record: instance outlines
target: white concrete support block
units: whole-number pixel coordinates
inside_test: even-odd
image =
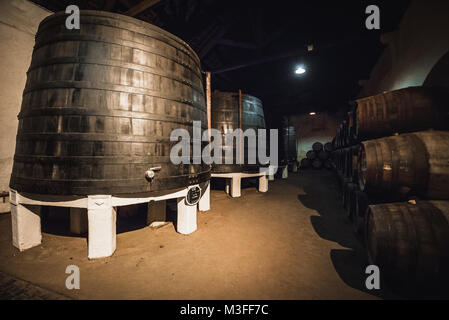
[[[91,259],[107,257],[112,255],[116,249],[116,211],[114,207],[112,207],[111,196],[105,195],[88,196],[88,258]]]
[[[231,179],[225,179],[225,190],[226,194],[230,195],[228,194],[230,194],[231,184]]]
[[[185,198],[178,198],[177,201],[177,232],[181,233],[186,235],[192,233],[197,230],[197,205],[190,206],[186,203]]]
[[[230,194],[232,198],[240,197],[241,195],[241,177],[235,177],[231,178],[230,190]]]
[[[275,175],[278,169],[278,167],[276,166],[270,165],[268,169],[268,180],[270,181],[274,181],[275,179]]]
[[[210,209],[210,181],[203,193],[201,198],[198,204],[198,207],[199,211],[209,211]]]
[[[41,206],[31,205],[24,205],[11,202],[12,237],[13,245],[21,251],[40,245],[42,240],[41,227],[41,218],[40,214]]]
[[[79,235],[88,232],[88,223],[87,210],[83,208],[70,208],[70,232]]]
[[[159,201],[150,201],[148,204],[147,221],[147,225],[148,225],[153,228],[157,228],[167,224],[166,209],[166,200],[161,200]]]
[[[298,171],[298,164],[297,162],[293,162],[292,165],[292,171],[295,173],[299,172]]]
[[[282,179],[287,179],[288,177],[288,166],[289,165],[285,166],[282,168]]]
[[[268,179],[267,175],[262,175],[264,176],[259,177],[259,192],[266,193],[264,192],[268,192]]]

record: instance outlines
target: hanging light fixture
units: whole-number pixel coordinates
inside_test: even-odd
[[[306,69],[302,66],[298,66],[295,71],[295,74],[299,74],[298,75],[306,73]]]

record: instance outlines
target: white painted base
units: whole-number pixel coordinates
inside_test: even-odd
[[[245,173],[213,173],[210,177],[217,178],[226,178],[225,192],[234,198],[241,196],[241,180],[244,178],[259,177],[259,192],[268,192],[268,178],[266,173],[257,173],[253,174]]]
[[[70,208],[70,232],[74,233],[79,235],[88,232],[88,221],[87,210],[83,208]]]
[[[266,175],[264,175],[259,178],[259,192],[266,193],[264,192],[268,192],[268,179]]]
[[[225,192],[229,195],[234,198],[242,196],[241,195],[241,178],[239,177],[235,177],[231,178],[226,178]]]
[[[190,206],[185,202],[185,198],[178,198],[177,203],[177,232],[187,235],[192,233],[197,230],[197,205]]]
[[[203,192],[202,196],[198,204],[198,210],[201,211],[209,211],[210,209],[210,181],[207,185],[207,186]]]
[[[13,245],[22,251],[41,244],[42,237],[41,233],[40,212],[41,206],[61,207],[70,208],[71,231],[78,234],[84,233],[86,228],[86,216],[87,218],[88,244],[88,258],[91,259],[107,257],[112,255],[116,249],[116,207],[150,202],[149,209],[153,206],[157,212],[165,214],[165,201],[169,199],[178,199],[178,219],[177,228],[179,233],[188,234],[194,232],[197,228],[196,219],[197,205],[191,206],[186,205],[184,200],[188,191],[188,187],[175,192],[151,197],[132,198],[132,195],[119,197],[108,195],[94,195],[86,197],[78,196],[57,196],[33,194],[20,194],[14,190],[10,190],[10,202],[12,221],[12,229]],[[210,205],[210,186],[203,195],[204,199],[198,205],[204,212]],[[151,225],[155,226],[166,225],[166,221],[151,221]]]
[[[104,258],[112,255],[116,249],[116,212],[115,207],[112,207],[111,196],[89,196],[88,199],[88,259]]]
[[[298,171],[298,166],[297,162],[293,162],[292,165],[292,172],[297,173]]]
[[[11,203],[12,236],[13,245],[21,251],[40,245],[42,240],[41,227],[40,206],[16,204]]]
[[[270,181],[274,181],[275,179],[275,175],[278,169],[278,167],[276,166],[270,165],[268,169],[268,180]]]
[[[241,177],[232,177],[230,183],[230,193],[231,197],[235,198],[241,196]]]
[[[283,166],[285,167],[281,167],[282,171],[282,179],[287,179],[288,177],[288,166]]]

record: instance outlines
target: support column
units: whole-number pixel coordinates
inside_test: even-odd
[[[231,183],[231,179],[226,178],[225,181],[225,190],[226,194],[230,195]]]
[[[268,192],[268,180],[267,175],[262,175],[264,176],[259,177],[259,192],[266,193],[264,192]]]
[[[288,166],[289,165],[285,166],[282,168],[282,179],[287,179],[288,177]]]
[[[70,232],[76,234],[80,235],[85,233],[88,232],[88,223],[87,210],[84,208],[70,208]]]
[[[181,233],[186,235],[192,233],[197,230],[197,205],[190,206],[185,202],[185,198],[178,198],[177,201],[177,232]]]
[[[241,195],[241,177],[233,177],[232,179],[231,177],[230,192],[231,197],[235,198],[236,197],[240,197]]]
[[[12,239],[13,245],[21,251],[40,245],[42,240],[41,227],[41,219],[40,215],[41,207],[34,205],[23,205],[19,203],[18,198],[21,196],[11,189],[10,194],[11,213],[12,227]]]
[[[88,197],[88,258],[91,259],[107,257],[112,255],[116,248],[116,210],[112,206],[110,195],[97,195]]]
[[[295,173],[299,172],[298,171],[298,164],[295,160],[295,162],[293,162],[292,167],[292,171]]]
[[[270,181],[274,181],[275,179],[275,173],[277,169],[275,166],[269,166],[268,173],[268,180]]]
[[[166,207],[166,200],[162,200],[160,201],[151,201],[148,203],[147,222],[147,226],[149,226],[153,228],[157,228],[167,224]]]
[[[198,207],[199,211],[209,211],[210,209],[210,182],[209,182],[203,193],[201,198],[198,204]]]

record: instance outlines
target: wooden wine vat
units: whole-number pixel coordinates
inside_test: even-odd
[[[199,57],[185,42],[160,28],[133,18],[117,14],[99,11],[81,11],[81,29],[69,30],[64,26],[67,15],[63,12],[50,15],[40,24],[21,106],[14,163],[10,187],[20,192],[65,195],[144,193],[181,188],[208,180],[210,176],[210,166],[202,164],[173,164],[170,159],[170,149],[175,144],[169,140],[173,129],[185,129],[192,135],[192,121],[201,121],[203,130],[207,130],[206,109]],[[151,168],[158,168],[153,179],[147,180],[145,173]]]
[[[234,140],[233,151],[233,164],[225,164],[225,151],[228,147],[225,144],[225,134],[232,131],[240,128],[244,131],[248,129],[254,129],[257,137],[257,129],[265,129],[265,122],[262,101],[252,95],[242,94],[241,99],[242,110],[240,115],[240,98],[238,93],[214,91],[212,97],[212,108],[211,112],[212,124],[212,128],[218,129],[222,135],[222,148],[223,152],[222,157],[222,164],[213,164],[212,170],[214,173],[255,172],[259,172],[260,167],[267,164],[262,164],[258,163],[258,141],[256,136],[256,144],[251,144],[245,137],[242,159],[243,164],[237,164],[237,144]],[[248,154],[250,151],[256,155],[256,164],[249,163]],[[269,140],[269,134],[267,134],[267,140]]]
[[[283,160],[287,162],[297,161],[297,148],[296,131],[295,127],[291,126],[287,126],[289,127],[283,127],[282,130],[283,152]]]

